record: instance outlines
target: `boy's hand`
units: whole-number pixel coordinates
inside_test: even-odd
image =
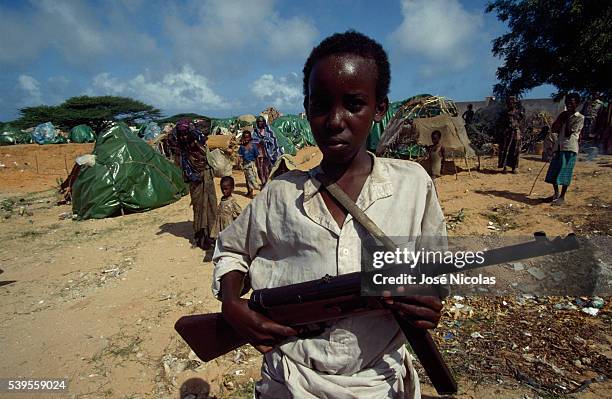
[[[424,295],[396,296],[385,295],[383,298],[383,304],[388,308],[396,311],[400,316],[409,321],[417,328],[432,329],[436,327],[440,319],[443,306],[441,300],[438,295],[432,294],[426,294]],[[399,287],[398,292],[400,295],[404,287]]]
[[[290,327],[279,324],[271,320],[257,312],[249,309],[247,299],[237,298],[222,302],[222,310],[223,316],[227,322],[231,325],[253,345],[258,350],[262,353],[269,352],[273,347],[287,338],[299,334],[296,330]]]

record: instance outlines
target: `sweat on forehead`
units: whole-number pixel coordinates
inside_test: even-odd
[[[310,76],[315,64],[325,58],[332,56],[353,55],[374,61],[376,68],[376,96],[378,101],[387,96],[389,90],[390,80],[390,67],[386,53],[382,46],[372,39],[358,32],[352,31],[348,31],[343,33],[337,33],[325,39],[316,47],[311,52],[303,68],[303,91],[305,96],[308,96]]]

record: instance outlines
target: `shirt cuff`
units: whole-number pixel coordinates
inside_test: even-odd
[[[213,295],[218,299],[221,300],[220,294],[221,284],[221,278],[226,274],[232,271],[238,271],[247,275],[249,269],[247,262],[238,255],[231,255],[221,254],[215,262],[215,265],[213,273],[212,290]],[[214,252],[218,252],[216,248]]]

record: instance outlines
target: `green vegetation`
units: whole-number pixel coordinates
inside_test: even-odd
[[[486,12],[495,12],[498,19],[508,24],[510,31],[494,40],[492,50],[494,55],[503,58],[503,65],[498,68],[497,73],[499,83],[493,87],[497,96],[518,95],[543,84],[552,84],[558,88],[557,98],[572,90],[583,93],[599,91],[608,96],[612,95],[612,87],[609,80],[609,72],[612,68],[612,31],[609,24],[612,19],[612,2],[596,0],[494,0],[487,5]]]

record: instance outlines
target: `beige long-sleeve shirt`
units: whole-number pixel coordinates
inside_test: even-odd
[[[248,273],[253,289],[269,288],[318,279],[326,275],[338,275],[361,270],[361,245],[369,233],[348,214],[342,228],[337,225],[319,193],[320,183],[313,177],[321,171],[318,167],[308,172],[291,171],[270,182],[233,223],[220,234],[213,259],[215,264],[212,292],[218,296],[221,276],[233,270]],[[322,335],[306,339],[291,338],[263,357],[262,380],[255,386],[259,397],[352,398],[420,397],[418,381],[405,348],[403,334],[390,313],[380,313],[332,321]],[[415,162],[378,158],[373,156],[374,165],[356,203],[389,237],[446,236],[444,218],[431,180],[423,168]],[[407,246],[412,244],[406,242],[397,244]]]
[[[577,111],[575,113],[569,116],[567,121],[563,125],[558,133],[557,140],[555,147],[555,151],[569,151],[578,153],[579,149],[579,137],[584,124],[584,116]]]

